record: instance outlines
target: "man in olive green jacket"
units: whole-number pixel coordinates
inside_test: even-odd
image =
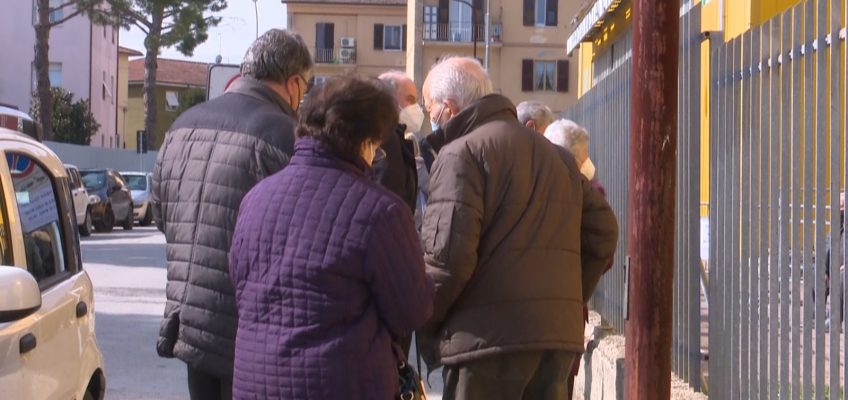
[[[583,307],[615,252],[618,228],[614,214],[603,196],[582,176],[573,156],[519,123],[514,105],[505,97],[492,93],[492,83],[476,59],[448,58],[433,68],[424,84],[423,95],[435,131],[427,140],[438,153],[432,171],[429,200],[422,235],[428,274],[434,279],[437,288],[433,319],[421,333],[422,353],[430,366],[444,364],[445,399],[564,399],[567,379],[573,359],[583,351]]]

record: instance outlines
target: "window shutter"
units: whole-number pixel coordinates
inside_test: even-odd
[[[558,0],[547,0],[546,4],[547,8],[546,25],[549,26],[557,26],[558,22]]]
[[[523,26],[535,26],[535,0],[524,0],[523,21]]]
[[[406,51],[407,47],[407,24],[403,24],[402,26],[402,30],[401,47],[403,51]]]
[[[324,47],[325,40],[324,35],[325,31],[324,27],[325,23],[317,23],[316,26],[316,40],[315,45],[316,49],[319,49]]]
[[[325,23],[325,32],[324,37],[325,39],[324,48],[329,49],[334,49],[334,23]]]
[[[437,40],[441,40],[443,41],[448,39],[448,34],[449,30],[448,23],[449,25],[450,2],[449,0],[439,0],[436,31]]]
[[[374,50],[383,50],[383,44],[384,24],[374,24]]]
[[[522,92],[533,92],[533,60],[528,59],[524,59],[522,62]]]
[[[556,90],[559,92],[568,92],[569,88],[569,60],[557,60],[557,77]]]

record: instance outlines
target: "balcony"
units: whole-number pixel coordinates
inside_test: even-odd
[[[313,56],[314,62],[317,64],[331,64],[352,65],[357,63],[356,48],[311,48],[309,49]]]
[[[472,43],[476,41],[480,43],[485,43],[485,24],[458,23],[424,23],[424,41],[463,43]],[[490,27],[491,35],[493,43],[500,43],[502,39],[502,23],[492,23]]]

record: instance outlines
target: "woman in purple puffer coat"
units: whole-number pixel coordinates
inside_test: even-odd
[[[432,312],[434,286],[425,273],[422,254],[411,211],[400,198],[368,179],[372,164],[383,138],[392,132],[398,121],[396,100],[374,80],[346,77],[332,79],[312,90],[300,110],[295,151],[288,167],[255,185],[242,202],[231,247],[230,274],[234,284],[239,316],[232,394],[236,399],[392,399],[398,392],[398,359],[391,342],[406,336],[427,321]]]

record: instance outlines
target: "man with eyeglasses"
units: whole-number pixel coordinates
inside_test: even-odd
[[[159,152],[153,175],[153,209],[158,228],[165,233],[167,245],[167,301],[157,346],[158,355],[168,358],[178,358],[187,364],[189,393],[192,399],[231,399],[235,340],[238,320],[233,287],[229,274],[228,254],[241,201],[248,191],[261,180],[277,172],[287,165],[293,152],[295,119],[312,73],[313,61],[303,40],[297,33],[272,28],[250,45],[241,66],[241,76],[221,96],[187,110],[172,125]]]

